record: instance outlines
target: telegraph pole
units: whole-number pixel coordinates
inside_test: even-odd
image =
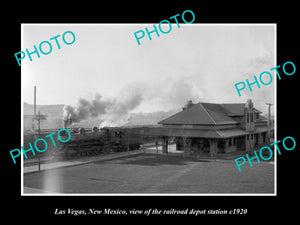
[[[274,104],[268,103],[265,104],[268,105],[268,118],[267,122],[268,132],[268,140],[270,143],[271,133],[271,106]]]
[[[36,104],[36,86],[34,86],[34,114],[32,128],[33,126],[33,131],[35,139],[39,138],[41,134],[41,120],[45,120],[47,118],[46,115],[40,113],[40,111],[38,111],[38,115],[37,116],[36,109],[37,109]],[[37,153],[38,159],[38,171],[40,171],[41,165],[41,157],[40,152]],[[37,125],[36,123],[37,121]]]
[[[40,137],[40,121],[41,115],[39,110],[38,119],[38,137]],[[40,158],[40,152],[38,152],[38,171],[40,172],[41,159]]]
[[[34,86],[34,115],[36,118],[36,86]]]
[[[34,86],[34,116],[32,120],[32,131],[35,131],[35,127],[36,113],[36,86]]]

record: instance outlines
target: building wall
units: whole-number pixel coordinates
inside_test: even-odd
[[[230,117],[239,123],[238,126],[240,128],[244,130],[246,129],[246,120],[245,116],[233,116],[235,117]]]
[[[257,150],[259,150],[262,146],[267,145],[268,145],[267,140],[267,132],[261,132],[263,133],[250,134],[245,136],[246,150],[247,152]]]
[[[255,126],[254,122],[255,118],[253,104],[251,100],[248,100],[245,106],[244,110],[245,114],[244,112],[245,118],[245,130],[251,132],[253,132],[255,128]]]
[[[192,152],[198,152],[209,153],[210,151],[210,144],[209,139],[198,138],[194,138],[192,139],[188,139],[186,140],[185,153],[186,155],[191,153]],[[230,138],[228,139],[221,139],[215,140],[217,144],[217,153],[227,153],[237,151],[237,139],[235,138]],[[184,150],[183,147],[183,140],[178,138],[177,138],[175,142],[176,144],[176,150]]]
[[[237,151],[237,142],[236,138],[228,138],[230,139],[225,139],[225,150],[224,148],[225,153],[234,152],[232,151]]]
[[[245,136],[241,136],[216,140],[218,139],[197,138],[193,138],[190,143],[186,144],[190,151],[210,152],[211,149],[209,144],[206,144],[209,142],[213,144],[215,150],[215,143],[217,143],[216,149],[218,153],[227,153],[237,151],[245,151],[249,152],[255,150],[254,148],[259,147],[266,144],[266,135],[263,129],[255,129],[256,125],[265,126],[266,121],[259,121],[259,111],[255,110],[253,106],[253,103],[250,98],[244,106],[244,115],[235,116],[231,116],[238,124],[211,125],[193,125],[175,124],[171,125],[165,124],[161,125],[165,128],[181,128],[198,129],[209,130],[228,129],[238,127],[250,134]],[[178,150],[182,148],[181,146],[180,140],[177,145]],[[259,132],[263,132],[255,134],[254,132]]]
[[[246,147],[245,146],[246,142],[245,144],[246,140],[245,142],[245,136],[239,136],[241,137],[236,137],[236,147],[237,151],[245,151]]]
[[[246,152],[253,151],[254,149],[254,136],[253,134],[249,134],[245,136],[245,140],[246,146],[245,144],[246,150],[245,148]]]

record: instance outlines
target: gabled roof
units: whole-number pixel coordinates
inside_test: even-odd
[[[215,121],[217,125],[218,124],[223,124],[234,123],[238,123],[230,117],[229,114],[228,110],[221,105],[223,104],[207,103],[198,103],[202,105]]]
[[[226,109],[227,113],[227,115],[232,116],[243,116],[244,114],[245,103],[222,103],[224,104],[219,104]],[[253,108],[254,112],[258,113],[262,113],[262,112],[255,108]]]
[[[210,103],[200,103],[196,104],[195,104],[184,110],[174,115],[159,122],[159,124],[180,124],[193,125],[191,124],[198,125],[211,125],[232,124],[236,124],[238,123],[234,120],[228,115],[229,111],[220,104]]]
[[[230,116],[242,116],[244,115],[244,111],[245,103],[225,103],[221,104],[223,108],[225,108],[227,110],[227,114]]]

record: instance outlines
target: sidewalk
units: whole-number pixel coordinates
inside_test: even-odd
[[[40,171],[45,170],[59,168],[78,165],[91,163],[92,162],[106,160],[115,159],[120,157],[124,157],[139,154],[143,154],[145,150],[141,149],[139,150],[135,150],[127,152],[123,152],[113,153],[105,155],[92,156],[79,158],[77,159],[66,161],[48,162],[43,164],[42,162],[40,165]],[[27,173],[38,172],[38,164],[34,165],[28,166],[23,166],[23,173],[25,174]]]

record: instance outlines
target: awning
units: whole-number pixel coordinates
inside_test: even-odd
[[[257,126],[259,127],[255,127],[254,133],[260,133],[267,132],[268,131],[268,127],[266,126]],[[271,130],[274,130],[272,128],[271,126]]]
[[[241,129],[224,129],[226,130],[221,130],[215,131],[223,138],[228,138],[242,136],[248,135],[249,133]]]
[[[234,137],[245,136],[250,134],[266,132],[267,131],[267,127],[263,126],[264,127],[259,127],[255,128],[254,132],[248,132],[243,130],[239,128],[228,129],[218,130],[209,130],[197,129],[189,128],[191,129],[177,128],[168,128],[162,127],[148,128],[144,129],[143,135],[148,136],[152,136],[179,137],[200,138],[214,138],[218,139],[225,138],[230,138]]]
[[[154,128],[149,128],[145,129],[143,134],[147,136],[158,136],[177,137],[194,137],[213,138],[221,138],[219,134],[214,130],[203,130],[193,129],[173,128],[169,128],[158,127]]]

